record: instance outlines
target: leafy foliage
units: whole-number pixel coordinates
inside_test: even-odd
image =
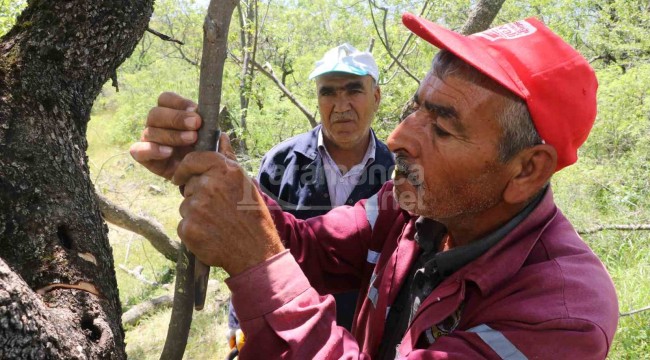
[[[635,157],[639,149],[645,149],[647,155],[648,138],[647,134],[650,133],[650,64],[640,64],[623,73],[618,65],[612,65],[599,72],[600,91],[599,96],[599,118],[592,131],[593,141],[589,142],[585,150],[590,156],[601,159],[619,159],[623,157]]]
[[[26,0],[0,0],[0,36],[4,35],[14,24],[16,20],[16,16],[18,16],[26,5]]]

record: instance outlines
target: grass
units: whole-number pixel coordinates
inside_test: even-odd
[[[628,184],[637,180],[630,181],[627,168],[635,166],[629,162],[599,163],[588,158],[583,158],[580,163],[557,174],[553,184],[557,203],[578,230],[592,228],[597,225],[650,223],[650,199],[647,194],[650,184],[637,185],[644,190],[636,191]],[[650,231],[622,231],[606,230],[582,236],[585,240],[604,263],[614,282],[618,296],[620,313],[624,313],[650,306]],[[608,358],[613,360],[634,359],[650,359],[650,310],[620,317],[616,334]],[[640,181],[650,181],[647,176]]]
[[[650,232],[634,232],[604,231],[584,238],[604,262],[615,284],[619,300],[620,313],[626,313],[650,305]],[[650,359],[650,311],[620,317],[616,336],[610,354],[609,359]]]
[[[645,189],[650,189],[650,184],[631,181],[622,172],[626,171],[626,164],[603,164],[584,157],[579,164],[558,173],[553,183],[557,204],[579,230],[602,224],[627,223],[650,223],[650,200]],[[111,200],[137,213],[149,215],[163,224],[168,234],[175,237],[179,216],[177,211],[181,199],[177,188],[168,182],[150,174],[131,159],[126,148],[114,146],[107,135],[112,122],[110,111],[93,115],[88,130],[89,147],[88,152],[92,178],[97,189]],[[650,305],[650,231],[601,231],[583,237],[602,260],[613,278],[619,297],[619,305],[622,313]],[[125,311],[138,303],[171,290],[145,285],[117,268],[120,263],[129,268],[143,266],[143,275],[149,280],[158,281],[175,268],[174,264],[164,258],[144,238],[110,225],[109,236],[113,250],[122,306]],[[195,313],[184,359],[224,359],[228,351],[225,338],[227,313],[224,305],[216,306],[217,299],[226,298],[227,291],[222,282],[226,275],[222,270],[212,269],[211,278],[221,281],[216,291],[209,292],[206,309]],[[650,310],[620,318],[618,330],[608,358],[616,360],[631,359],[650,359]],[[127,353],[131,359],[158,359],[163,347],[171,312],[168,308],[143,319],[136,326],[126,328]],[[647,176],[640,181],[650,181]]]
[[[195,312],[184,357],[186,359],[224,359],[229,351],[226,345],[226,333],[227,329],[226,316],[226,306],[215,306],[214,292],[211,292],[206,300],[207,304],[212,304],[200,312]],[[172,311],[168,309],[156,313],[140,322],[136,327],[131,328],[126,330],[127,353],[130,359],[159,359],[164,345],[166,332]]]

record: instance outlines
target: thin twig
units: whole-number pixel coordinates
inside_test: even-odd
[[[176,47],[177,50],[180,55],[180,59],[185,61],[193,66],[197,66],[196,67],[200,66],[199,62],[196,61],[188,57],[185,53],[183,49],[179,46],[180,47]]]
[[[370,39],[370,41],[369,45],[367,49],[367,52],[372,53],[374,46],[375,42],[375,38],[374,37]]]
[[[173,38],[172,37],[159,32],[148,27],[146,31],[156,36],[165,41],[173,42],[182,45],[184,45],[184,42],[181,41]]]
[[[392,52],[388,43],[388,36],[386,30],[386,25],[387,9],[377,6],[373,0],[369,0],[371,17],[376,32],[382,44],[393,61],[410,77],[419,84],[420,83],[419,79],[408,70],[395,56]],[[373,10],[371,9],[374,7],[384,12],[382,23],[383,25],[383,31],[385,38],[382,35],[378,27]]]
[[[638,313],[650,310],[650,306],[646,306],[646,307],[639,309],[634,310],[629,312],[619,314],[619,317],[623,317],[632,315]]]
[[[389,70],[398,62],[401,57],[403,57],[405,50],[412,39],[414,35],[411,31],[409,35],[398,53],[393,60],[393,61],[388,67]],[[420,12],[419,17],[423,17],[429,4],[429,0],[426,0]]]
[[[615,224],[611,225],[601,225],[593,227],[594,228],[584,229],[577,232],[580,234],[590,234],[598,232],[607,230],[630,231],[646,230],[650,230],[650,224]]]
[[[142,274],[142,266],[136,266],[136,268],[132,269],[130,269],[124,265],[119,263],[118,268],[120,269],[134,278],[147,285],[154,286],[160,286],[159,282],[155,281],[151,281],[147,279]]]

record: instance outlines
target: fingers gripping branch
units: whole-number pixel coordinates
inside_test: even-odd
[[[189,249],[200,259],[207,264],[224,268],[230,275],[234,275],[271,257],[284,249],[275,230],[271,216],[253,182],[242,168],[221,154],[206,152],[196,152],[188,155],[174,176],[174,183],[185,185],[185,198],[180,208],[182,220],[178,228],[179,235]]]

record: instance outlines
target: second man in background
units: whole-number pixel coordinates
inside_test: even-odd
[[[354,204],[358,201],[374,195],[390,177],[394,163],[393,156],[384,143],[377,139],[371,127],[372,122],[381,100],[381,91],[378,84],[379,72],[376,62],[369,52],[361,52],[348,43],[329,49],[308,77],[315,80],[321,124],[309,131],[291,138],[273,147],[262,159],[258,179],[262,190],[277,201],[284,210],[301,219],[305,219],[324,214],[334,207]],[[358,291],[350,291],[342,277],[340,293],[334,294],[337,308],[337,324],[351,330]],[[231,331],[239,326],[231,307],[229,322]],[[337,278],[337,273],[322,274],[330,278]]]

